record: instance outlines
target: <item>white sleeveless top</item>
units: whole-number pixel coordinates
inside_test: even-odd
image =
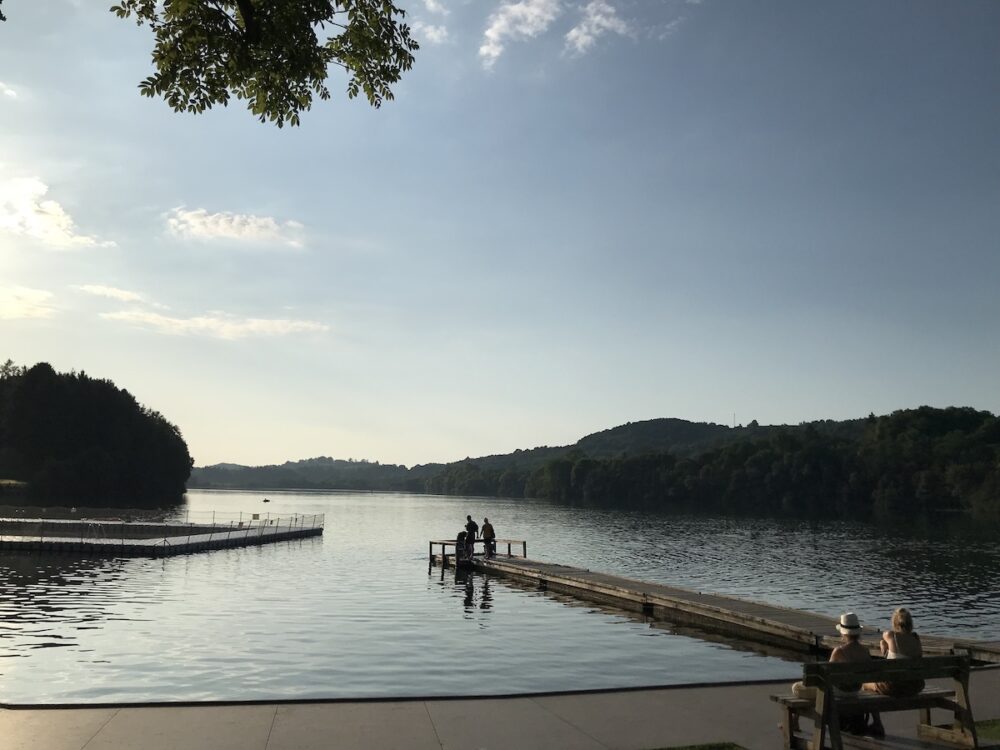
[[[907,655],[893,649],[889,649],[887,653],[885,659],[898,659],[909,658]],[[894,633],[892,641],[892,646],[899,647]]]

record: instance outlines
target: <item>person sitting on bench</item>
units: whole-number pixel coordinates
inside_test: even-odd
[[[905,608],[898,608],[892,614],[892,631],[884,631],[879,646],[885,659],[922,658],[922,646],[918,634],[913,631],[913,621],[911,613]],[[904,681],[865,683],[864,689],[885,695],[900,697],[909,697],[917,695],[923,690],[925,685],[923,680],[909,680]]]
[[[862,628],[856,614],[851,612],[842,614],[836,627],[843,637],[843,643],[832,650],[829,658],[829,662],[862,662],[871,660],[869,652],[860,642]],[[866,715],[841,717],[841,728],[853,734],[864,734],[867,729]],[[816,689],[807,687],[801,682],[796,682],[792,687],[792,692],[798,697],[815,701],[816,697]],[[862,688],[861,684],[835,688],[844,693],[856,693]],[[871,726],[871,733],[878,735],[879,730],[884,737],[884,731],[880,722]]]

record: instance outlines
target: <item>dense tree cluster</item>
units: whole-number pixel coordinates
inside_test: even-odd
[[[128,391],[119,389],[111,381],[93,379],[82,373],[58,373],[49,365],[42,362],[30,368],[16,367],[9,361],[0,368],[0,478],[26,481],[32,496],[54,502],[83,503],[138,507],[180,500],[193,463],[179,430],[160,414],[140,405]]]
[[[571,447],[535,449],[441,465],[406,467],[319,459],[285,464],[281,467],[212,467],[194,470],[197,486],[260,487],[300,487],[413,491],[439,494],[546,498],[572,503],[651,509],[848,517],[935,511],[972,511],[980,515],[1000,515],[1000,420],[990,413],[969,408],[919,408],[864,420],[823,421],[788,427],[750,425],[736,428],[668,419],[629,424],[587,436]]]
[[[736,441],[694,456],[680,457],[668,452],[595,459],[576,449],[527,473],[484,469],[474,462],[451,465],[425,483],[429,491],[451,494],[489,494],[538,497],[583,504],[609,504],[649,509],[707,510],[731,513],[761,513],[786,515],[883,516],[940,511],[971,511],[981,515],[1000,515],[1000,420],[990,413],[966,408],[938,409],[923,407],[867,420],[860,435],[853,436],[854,429],[822,431],[814,425],[766,431],[763,436]]]

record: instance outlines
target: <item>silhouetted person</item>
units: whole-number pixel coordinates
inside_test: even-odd
[[[491,558],[495,557],[496,550],[496,546],[495,542],[496,536],[494,529],[488,518],[484,518],[481,535],[485,543],[485,550],[487,558]]]
[[[476,537],[479,530],[478,524],[472,519],[471,515],[467,515],[467,522],[465,526],[466,532],[474,541]]]

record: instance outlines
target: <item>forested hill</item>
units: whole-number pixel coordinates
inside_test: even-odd
[[[319,457],[273,465],[251,467],[228,463],[195,468],[189,483],[190,487],[265,489],[269,488],[380,489],[402,489],[424,491],[426,482],[437,476],[444,476],[451,467],[462,467],[470,464],[487,471],[498,470],[531,471],[573,451],[582,451],[591,457],[610,457],[667,451],[683,455],[690,455],[747,434],[770,428],[730,428],[722,425],[665,418],[631,423],[589,435],[570,446],[545,446],[460,461],[450,464],[424,464],[409,469],[400,465]]]
[[[410,473],[404,466],[365,461],[341,460],[325,457],[318,457],[299,461],[290,461],[280,465],[250,467],[227,463],[194,468],[188,486],[192,488],[294,489],[349,489],[364,490],[407,489]]]
[[[111,381],[90,378],[84,373],[56,373],[50,365],[41,362],[30,368],[18,367],[8,360],[0,369],[0,479],[26,481],[29,494],[37,499],[76,505],[96,502],[104,506],[142,507],[180,501],[193,463],[179,430],[158,413],[140,405],[129,392],[116,387]]]
[[[190,487],[385,489],[448,494],[552,498],[572,503],[753,513],[858,516],[916,511],[974,511],[979,514],[1000,515],[1000,419],[991,413],[970,408],[921,408],[845,421],[822,421],[793,426],[760,426],[755,422],[736,428],[671,419],[637,422],[589,435],[570,446],[540,448],[450,463],[407,467],[321,458],[270,467],[247,468],[228,465],[195,470]]]

